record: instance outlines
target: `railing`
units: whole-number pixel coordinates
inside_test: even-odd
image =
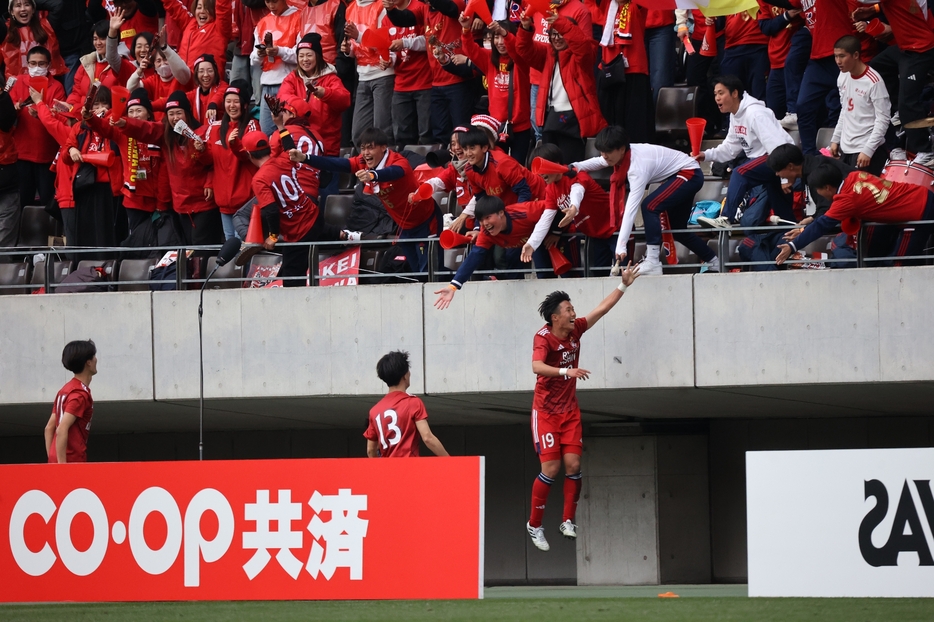
[[[137,255],[143,252],[160,252],[177,251],[180,258],[189,250],[206,260],[201,271],[206,272],[207,257],[218,252],[220,245],[197,246],[196,245],[157,247],[111,247],[97,248],[75,247],[25,247],[0,250],[0,262],[7,262],[9,258],[29,259],[43,253],[46,257],[43,279],[38,283],[0,285],[0,291],[44,288],[45,292],[51,293],[61,286],[52,275],[55,261],[81,261],[83,257],[99,260],[103,257],[121,261],[125,255]],[[731,261],[729,243],[731,238],[756,233],[769,233],[798,228],[791,225],[783,226],[735,227],[731,230],[703,229],[695,228],[664,230],[663,234],[686,233],[716,236],[718,256],[723,273],[735,268],[773,265],[774,261]],[[311,286],[318,286],[321,279],[337,277],[319,275],[319,255],[321,251],[344,249],[350,246],[360,246],[362,252],[368,249],[381,250],[398,246],[402,241],[390,239],[358,240],[349,245],[346,241],[321,242],[279,243],[276,247],[306,247],[310,255],[309,276],[282,277],[275,275],[276,280],[307,280]],[[453,277],[454,271],[440,265],[440,245],[437,237],[407,239],[403,243],[427,243],[429,257],[438,257],[439,261],[429,261],[427,272],[414,272],[384,273],[359,267],[358,282],[364,284],[378,277],[388,277],[411,281],[434,282],[445,281]],[[858,238],[856,263],[858,267],[868,267],[891,261],[931,261],[934,257],[928,254],[899,257],[865,257],[864,252],[864,236],[866,226],[906,227],[934,224],[929,220],[898,223],[862,223]],[[566,273],[564,277],[580,277],[599,271],[609,272],[611,266],[591,266],[587,237],[579,234],[565,235],[565,241],[577,240],[581,245],[581,263]],[[555,276],[550,270],[532,268],[481,270],[474,271],[474,276],[519,277],[535,273],[539,278]],[[205,278],[190,278],[187,273],[187,261],[177,262],[175,289],[183,289],[204,284]],[[786,260],[786,265],[805,264],[819,261],[825,264],[852,263],[852,258],[824,258],[816,259]],[[111,279],[100,282],[111,287],[130,285],[151,285],[157,281],[147,280],[120,281],[114,273]],[[211,283],[223,284],[251,282],[255,277],[234,277],[212,276]],[[688,269],[699,268],[705,264],[698,262],[686,263],[680,262],[671,268]],[[644,238],[644,230],[633,230],[637,238]]]

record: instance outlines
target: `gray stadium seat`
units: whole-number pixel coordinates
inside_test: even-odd
[[[403,146],[403,151],[410,151],[418,154],[425,157],[428,153],[441,150],[443,146],[439,144],[416,145],[411,144]]]
[[[456,202],[456,192],[450,192],[443,191],[434,193],[433,197],[439,207],[442,214],[448,213],[452,213],[452,207]]]
[[[6,286],[21,285],[24,287],[18,288],[0,288],[0,295],[6,295],[25,294],[29,293],[30,289],[24,286],[29,282],[30,271],[30,264],[25,263],[8,263],[0,264],[0,286]]]
[[[820,128],[817,133],[816,144],[817,149],[828,148],[830,146],[835,128]]]
[[[656,121],[655,126],[656,132],[665,132],[674,136],[687,136],[686,119],[697,116],[696,109],[698,87],[664,87],[659,90],[656,108]]]
[[[724,180],[716,179],[706,181],[697,193],[695,197],[695,202],[706,201],[712,201],[721,202],[726,196],[728,187]]]
[[[800,148],[801,146],[800,133],[796,130],[791,130],[786,132],[792,137],[793,143]]]
[[[130,260],[123,260],[120,264],[118,275],[118,281],[148,281],[150,277],[150,269],[157,264],[158,259],[132,259]],[[128,284],[118,284],[118,291],[148,291],[149,287],[148,283]]]
[[[51,285],[59,284],[72,270],[74,264],[70,261],[57,261],[52,264]],[[35,264],[30,282],[33,285],[44,286],[45,282],[46,261],[40,261]]]
[[[443,266],[450,270],[456,271],[463,262],[466,256],[467,247],[460,247],[458,248],[443,250]]]
[[[209,286],[212,289],[225,289],[240,288],[242,285],[242,281],[224,281],[224,279],[238,279],[242,278],[244,274],[244,270],[242,266],[237,266],[234,261],[231,261],[218,269],[211,279]],[[211,273],[214,269],[216,265],[216,256],[211,256],[208,260],[206,275]]]
[[[109,259],[111,260],[83,260],[78,262],[77,269],[79,270],[88,267],[102,267],[104,270],[104,280],[109,281],[113,280],[114,273],[116,272],[117,264],[116,260]]]

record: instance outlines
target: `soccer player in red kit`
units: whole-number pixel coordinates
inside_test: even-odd
[[[531,422],[534,446],[541,462],[541,472],[533,483],[530,518],[526,527],[535,547],[545,551],[549,550],[542,523],[546,500],[563,461],[565,470],[563,518],[559,528],[560,533],[570,539],[577,538],[577,527],[574,520],[581,489],[581,473],[582,429],[580,412],[576,395],[576,379],[586,380],[591,372],[578,366],[581,336],[618,303],[625,291],[638,276],[638,267],[632,268],[631,264],[622,271],[622,283],[585,317],[578,318],[566,292],[556,291],[548,295],[538,308],[546,323],[536,334],[533,340],[532,371],[537,375]]]
[[[92,340],[85,341],[72,341],[65,346],[62,356],[63,366],[74,374],[73,379],[66,383],[56,396],[51,416],[44,430],[45,444],[49,463],[86,462],[87,441],[93,412],[93,400],[89,387],[92,378],[97,372],[96,346]]]
[[[377,373],[380,379],[388,385],[388,394],[370,410],[368,427],[364,434],[367,441],[367,457],[419,457],[418,437],[436,456],[449,456],[442,444],[431,432],[427,419],[427,412],[421,399],[407,393],[410,383],[411,373],[409,368],[408,353],[403,351],[393,351],[383,356],[377,363]]]

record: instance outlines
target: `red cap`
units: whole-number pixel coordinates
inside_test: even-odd
[[[284,109],[290,112],[297,117],[305,117],[310,115],[311,111],[310,105],[300,98],[295,98],[284,105]]]
[[[267,136],[261,131],[255,130],[246,133],[242,138],[241,143],[244,150],[249,153],[253,153],[261,150],[271,148]]]

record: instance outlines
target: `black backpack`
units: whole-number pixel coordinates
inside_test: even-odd
[[[363,193],[363,184],[359,183],[355,186],[353,205],[347,220],[347,229],[360,232],[365,235],[374,237],[395,235],[396,225],[377,196]]]
[[[177,219],[177,215],[173,212],[154,212],[151,218],[139,224],[129,236],[122,242],[120,246],[147,249],[155,247],[162,247],[181,246],[183,240]],[[166,251],[141,250],[136,252],[128,252],[124,253],[123,259],[136,259],[161,258]]]

